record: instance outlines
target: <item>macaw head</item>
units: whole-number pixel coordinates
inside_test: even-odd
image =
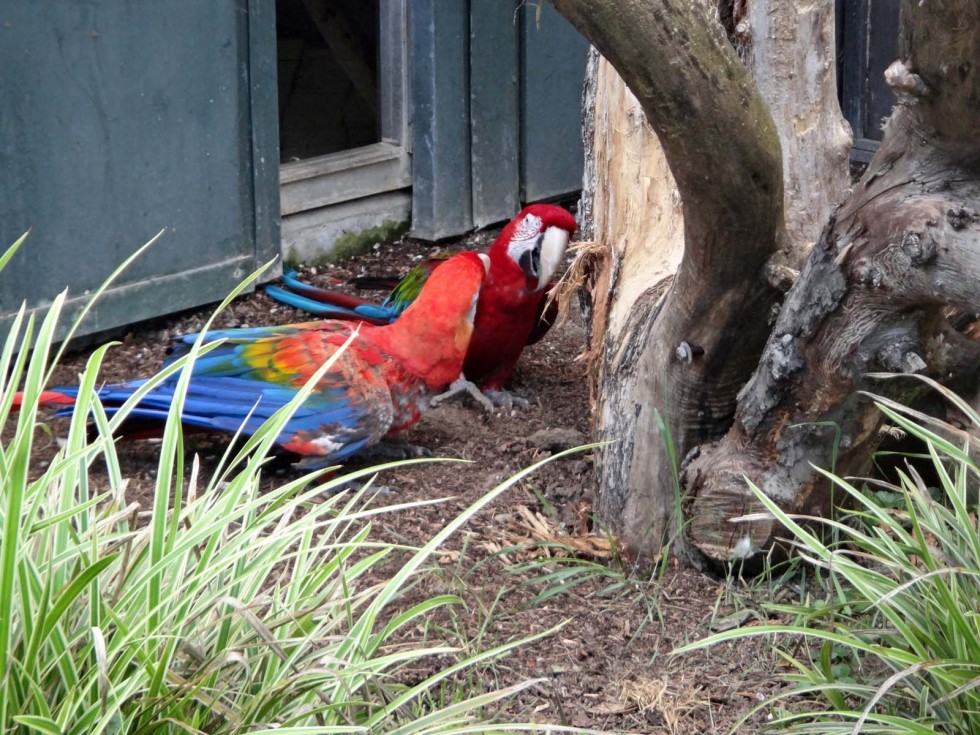
[[[508,223],[490,249],[491,263],[507,262],[517,267],[523,273],[530,288],[539,291],[545,289],[551,282],[564,256],[567,245],[576,228],[575,218],[563,208],[547,204],[533,204],[526,207]]]

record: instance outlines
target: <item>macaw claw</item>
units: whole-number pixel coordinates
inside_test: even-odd
[[[530,411],[530,404],[528,400],[505,390],[485,389],[483,393],[495,406],[509,411],[515,408],[524,411]]]
[[[493,414],[495,405],[491,398],[482,393],[476,385],[461,375],[442,393],[432,398],[429,404],[433,408],[448,400],[458,398],[466,394],[475,401],[489,415]]]
[[[501,408],[507,411],[515,409],[526,411],[530,410],[530,403],[525,399],[505,390],[486,389],[482,391],[473,383],[461,375],[443,393],[436,396],[430,401],[430,406],[434,407],[448,400],[468,396],[481,406],[488,415],[492,415],[495,408]]]

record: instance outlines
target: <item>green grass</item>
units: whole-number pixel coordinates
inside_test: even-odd
[[[788,686],[778,698],[762,705],[773,713],[772,730],[795,733],[942,733],[965,735],[980,732],[980,541],[977,494],[980,472],[976,459],[979,447],[976,437],[891,401],[877,397],[878,406],[892,424],[922,440],[937,484],[930,487],[910,464],[893,483],[855,484],[824,470],[823,474],[850,502],[839,520],[789,517],[754,485],[751,490],[780,522],[821,583],[794,604],[767,604],[770,613],[791,622],[727,631],[676,650],[680,653],[747,636],[771,636],[792,673],[785,676]],[[977,430],[980,418],[970,406],[931,380],[919,378],[944,395]]]
[[[490,491],[417,548],[372,541],[372,519],[425,503],[371,508],[369,482],[360,493],[328,495],[333,482],[320,482],[315,472],[261,491],[266,456],[282,426],[316,381],[235,450],[230,448],[210,477],[203,477],[196,459],[185,457],[178,415],[194,358],[211,348],[199,340],[188,355],[149,381],[143,391],[176,374],[180,385],[160,448],[150,519],[138,524],[112,436],[140,395],[110,418],[101,407],[95,388],[109,345],[94,351],[81,378],[78,405],[64,441],[46,467],[33,465],[33,443],[42,423],[37,401],[61,352],[52,341],[66,295],[59,295],[42,319],[19,310],[0,353],[0,540],[0,732],[151,734],[156,733],[368,733],[413,734],[575,730],[518,723],[488,724],[500,700],[536,683],[532,680],[493,690],[469,673],[548,633],[487,647],[467,641],[453,647],[434,641],[405,646],[406,634],[440,610],[463,604],[460,595],[440,594],[410,605],[402,599],[442,544],[480,510],[534,470],[530,467]],[[452,662],[419,681],[401,673],[439,655]],[[0,268],[13,257],[23,239],[0,257]],[[16,390],[23,390],[23,410],[12,410]],[[359,472],[365,479],[383,467]]]

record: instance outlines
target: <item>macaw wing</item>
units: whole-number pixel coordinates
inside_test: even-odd
[[[303,382],[348,339],[354,327],[349,323],[334,321],[316,321],[282,326],[209,331],[206,335],[206,342],[221,340],[225,342],[197,358],[193,368],[194,375],[207,375],[248,378],[284,385]],[[168,365],[188,352],[198,334],[175,336],[164,365]]]
[[[315,457],[314,461],[305,463],[310,467],[322,466],[345,459],[378,440],[390,428],[392,413],[389,393],[376,382],[347,383],[339,376],[329,372],[317,389],[295,410],[274,441],[290,451]],[[279,386],[253,379],[194,375],[189,383],[181,416],[182,425],[206,430],[254,434],[267,419],[295,398],[300,388]],[[178,381],[174,378],[151,390],[128,415],[127,420],[140,425],[166,422]],[[112,415],[146,380],[101,387],[99,395],[108,415]],[[71,415],[72,408],[64,408],[54,415]],[[72,388],[57,389],[71,395]]]
[[[397,284],[382,304],[382,306],[388,308],[394,313],[400,315],[418,296],[432,271],[432,267],[428,265],[428,261],[423,261],[412,268]]]

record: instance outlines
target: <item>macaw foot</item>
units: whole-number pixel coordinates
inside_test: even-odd
[[[447,400],[460,398],[462,396],[466,395],[473,399],[488,415],[492,415],[494,410],[494,404],[491,398],[481,392],[476,385],[461,375],[448,387],[446,391],[432,398],[429,403],[429,407],[436,407]]]
[[[382,441],[357,453],[357,460],[384,461],[397,461],[430,457],[434,456],[433,452],[426,447],[400,442],[392,442]]]
[[[504,390],[485,389],[482,394],[488,398],[495,406],[509,411],[515,408],[524,411],[530,410],[530,405],[529,401],[508,391]]]

